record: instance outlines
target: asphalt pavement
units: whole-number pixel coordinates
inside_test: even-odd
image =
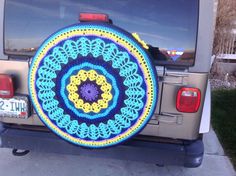
[[[27,156],[19,157],[13,156],[10,149],[0,149],[0,176],[163,176],[203,176],[236,176],[236,173],[229,159],[225,154],[214,132],[212,131],[204,136],[205,154],[203,162],[201,166],[197,168],[187,168],[176,166],[169,166],[159,167],[153,164],[149,164],[140,162],[126,161],[111,159],[105,159],[88,157],[71,155],[67,155],[48,153],[44,153],[30,152]]]

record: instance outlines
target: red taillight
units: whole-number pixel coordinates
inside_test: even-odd
[[[14,89],[12,77],[8,75],[2,74],[0,74],[0,98],[12,98],[14,95]]]
[[[107,14],[93,13],[80,13],[79,20],[82,22],[96,21],[109,22],[109,18]]]
[[[192,113],[197,112],[199,108],[201,99],[201,93],[199,89],[197,88],[190,88],[182,87],[184,88],[180,88],[177,94],[176,105],[176,109],[181,112]]]

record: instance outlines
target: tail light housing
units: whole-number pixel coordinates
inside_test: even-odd
[[[201,99],[201,93],[199,89],[197,88],[193,88],[183,87],[178,90],[176,101],[176,109],[180,112],[193,113],[198,111],[200,105]]]
[[[0,74],[0,98],[12,98],[14,95],[14,89],[12,77],[9,75],[4,74]]]
[[[109,16],[107,14],[97,13],[80,13],[79,19],[81,23],[82,22],[96,21],[109,22]]]

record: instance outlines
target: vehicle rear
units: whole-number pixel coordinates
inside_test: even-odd
[[[6,0],[1,3],[0,35],[3,41],[0,47],[0,120],[3,124],[4,130],[8,129],[48,133],[51,133],[47,127],[43,124],[35,111],[29,96],[28,82],[29,70],[32,59],[42,42],[51,34],[61,28],[72,24],[79,23],[79,15],[84,12],[88,13],[107,14],[114,25],[121,27],[131,33],[136,33],[147,44],[149,53],[158,76],[156,78],[159,87],[158,98],[154,114],[143,130],[138,135],[134,137],[134,141],[155,142],[170,146],[172,145],[185,146],[195,145],[202,148],[197,154],[195,158],[197,167],[201,162],[201,157],[203,153],[203,147],[201,141],[202,134],[209,131],[210,121],[210,114],[208,74],[210,68],[211,48],[213,36],[213,2],[209,0],[194,0],[190,1],[186,0],[155,0],[143,1],[127,0],[117,1],[113,0],[97,1],[88,0],[68,1],[34,1],[26,0],[22,1],[12,0]],[[12,144],[8,145],[4,143],[5,147],[17,148]],[[29,149],[26,144],[18,146],[23,146],[22,149]]]

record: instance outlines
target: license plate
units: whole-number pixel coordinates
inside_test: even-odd
[[[5,117],[20,118],[24,119],[28,118],[28,112],[29,108],[28,107],[28,98],[25,96],[14,96],[13,98],[9,99],[4,99],[0,98],[0,117]]]

